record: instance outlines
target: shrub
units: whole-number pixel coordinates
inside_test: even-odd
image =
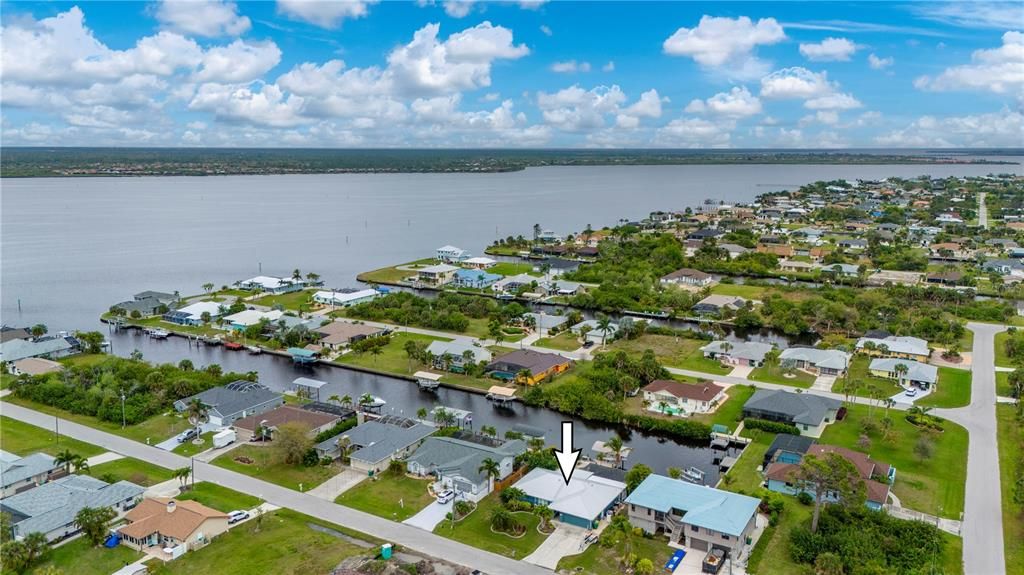
[[[745,429],[757,429],[771,433],[783,433],[795,435],[800,435],[800,431],[795,425],[755,418],[745,418],[744,423]]]
[[[800,492],[797,496],[798,502],[806,506],[810,505],[813,501],[813,496],[806,492]]]

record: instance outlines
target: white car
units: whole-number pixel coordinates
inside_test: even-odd
[[[911,387],[905,391],[905,395],[908,397],[915,397],[917,394],[917,388]]]
[[[228,513],[228,524],[234,524],[249,518],[249,512],[242,510],[236,510]]]
[[[437,495],[437,501],[442,504],[448,503],[448,502],[453,500],[456,494],[451,490],[445,490]]]

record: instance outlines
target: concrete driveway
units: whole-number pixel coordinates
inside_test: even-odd
[[[554,570],[560,559],[566,556],[581,553],[585,548],[583,542],[589,530],[578,527],[557,523],[556,528],[540,546],[531,554],[522,560],[543,567]]]
[[[900,393],[892,396],[892,400],[899,404],[903,404],[912,405],[916,401],[931,394],[934,388],[926,390],[917,389],[915,396],[907,395],[906,391]]]
[[[177,435],[154,445],[159,449],[166,451],[172,451],[180,444],[177,439]]]
[[[403,522],[404,524],[412,526],[431,532],[441,521],[445,520],[447,514],[452,511],[453,501],[443,504],[435,501],[429,505],[418,513]]]
[[[347,468],[340,473],[332,477],[323,483],[308,491],[309,494],[332,502],[339,496],[367,478],[367,473]]]

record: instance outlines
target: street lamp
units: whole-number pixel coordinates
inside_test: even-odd
[[[126,418],[125,407],[126,395],[122,388],[120,391],[120,395],[122,406],[122,429],[126,428]]]

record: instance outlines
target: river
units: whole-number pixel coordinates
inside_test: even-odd
[[[227,284],[258,274],[289,275],[293,269],[318,272],[330,287],[351,286],[359,272],[431,256],[440,245],[453,244],[480,253],[495,238],[530,233],[534,223],[562,234],[645,216],[653,210],[681,210],[710,197],[732,203],[750,201],[763,192],[792,188],[817,180],[982,174],[1021,171],[1021,165],[759,165],[550,167],[498,174],[402,174],[188,177],[7,179],[0,182],[0,320],[13,326],[43,323],[55,330],[103,329],[97,317],[112,304],[147,289],[199,294],[202,283]],[[492,424],[504,431],[517,421],[547,429],[553,442],[563,416],[548,410],[516,406],[512,413],[496,410],[480,396],[455,390],[441,390],[435,398],[400,380],[328,367],[316,367],[313,376],[332,383],[325,393],[356,396],[368,392],[386,398],[390,407],[408,415],[437,403],[474,411],[477,425]],[[188,356],[198,365],[217,362],[230,371],[258,371],[262,383],[281,390],[301,373],[286,359],[188,346],[181,338],[157,343],[140,336],[112,335],[115,354],[126,355],[137,347],[149,361],[176,362]],[[635,450],[630,462],[643,462],[657,470],[694,465],[707,471],[709,482],[716,478],[710,450],[683,446],[624,430],[577,422],[577,446],[588,452],[593,440],[609,438],[615,430],[628,435],[627,444]]]

